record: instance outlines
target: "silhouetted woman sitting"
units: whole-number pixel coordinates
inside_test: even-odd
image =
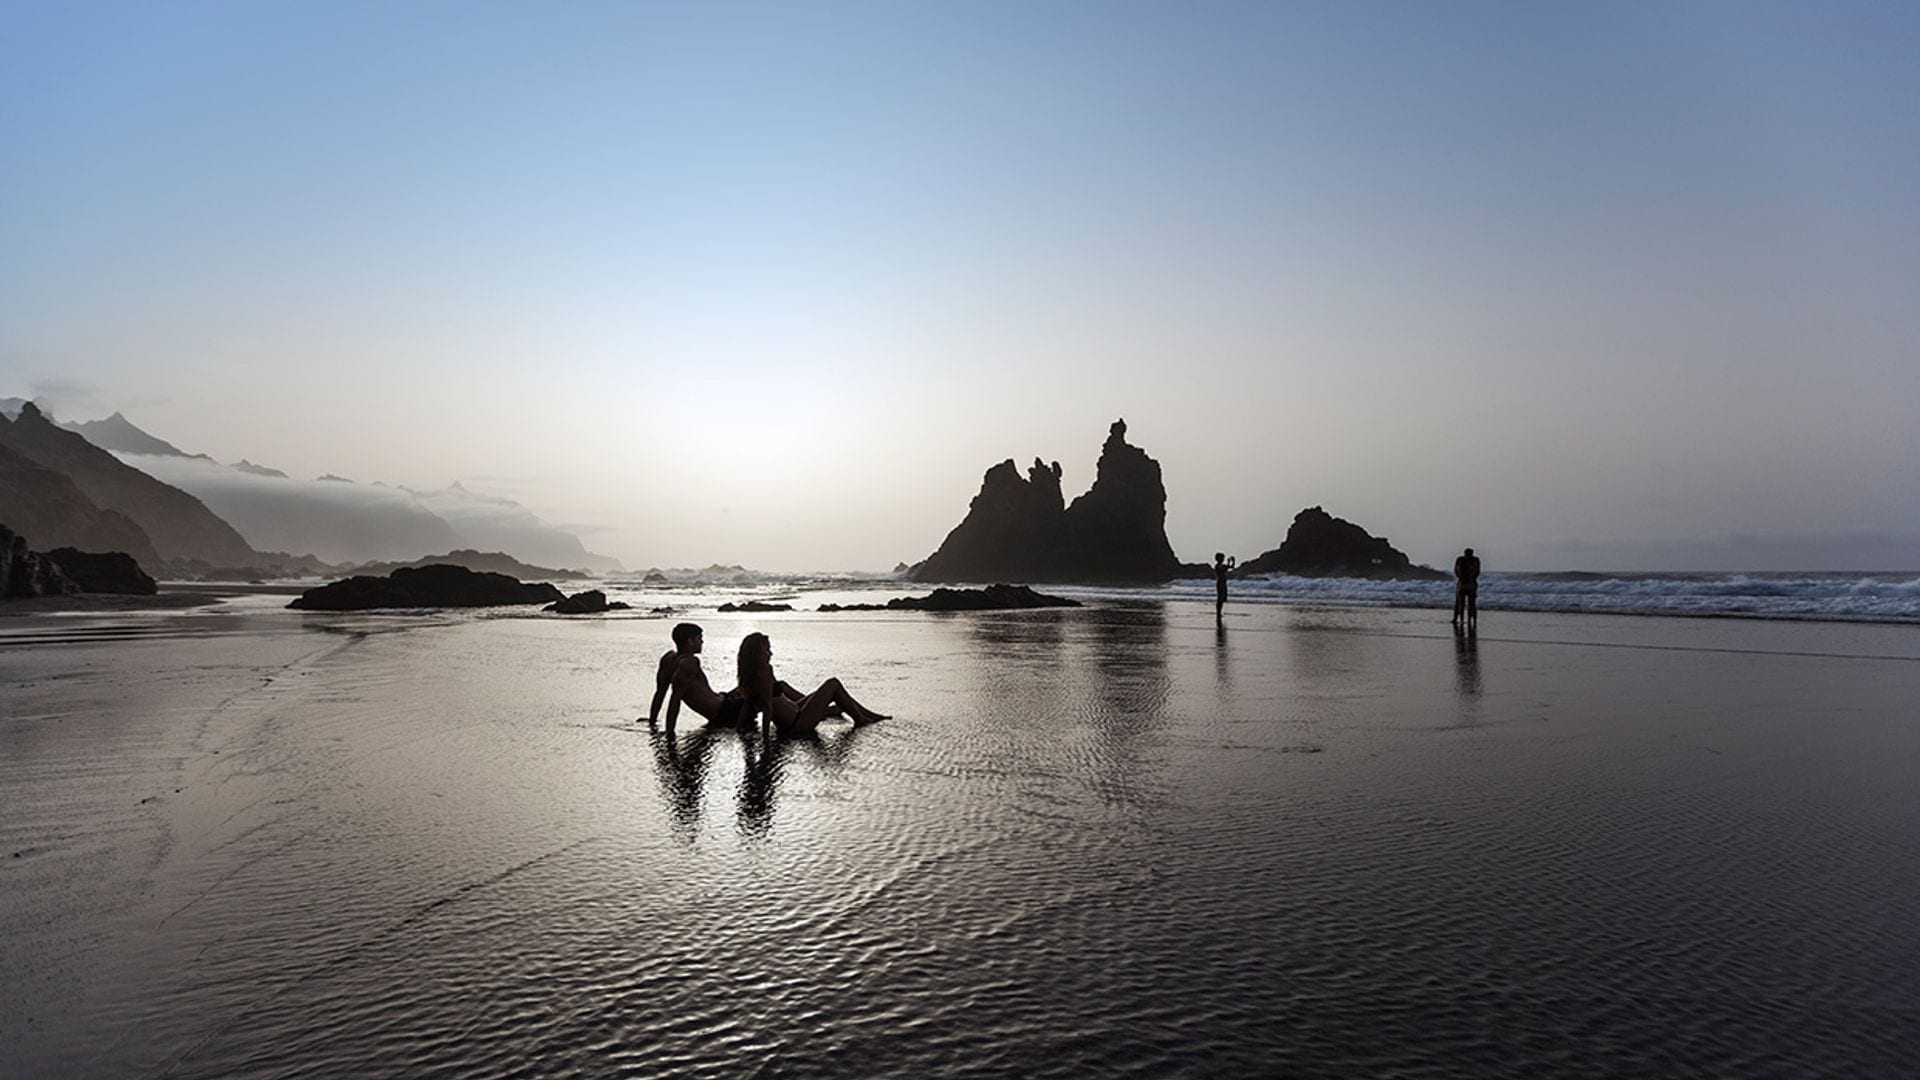
[[[820,721],[836,710],[844,710],[858,725],[890,718],[863,706],[849,694],[837,678],[829,678],[815,692],[796,698],[781,692],[783,685],[774,676],[771,660],[771,644],[766,634],[757,632],[746,635],[741,644],[738,659],[739,692],[747,699],[746,717],[765,712],[772,728],[786,735],[809,733],[816,729]]]

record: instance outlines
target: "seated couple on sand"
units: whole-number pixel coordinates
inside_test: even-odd
[[[656,673],[656,689],[647,718],[650,725],[658,721],[663,698],[670,698],[665,719],[666,731],[673,732],[682,700],[711,724],[752,729],[755,717],[766,714],[770,728],[784,735],[810,733],[828,716],[850,715],[857,725],[889,718],[855,701],[837,678],[829,678],[814,693],[803,695],[788,684],[773,677],[770,640],[763,633],[749,633],[741,643],[737,664],[737,686],[723,695],[713,690],[698,659],[704,647],[703,628],[691,623],[680,623],[670,632],[676,647],[662,655]]]

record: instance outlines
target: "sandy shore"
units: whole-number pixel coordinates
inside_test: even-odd
[[[302,615],[265,596],[202,611],[13,620],[0,635],[0,792],[0,1058],[24,1075],[904,1074],[1911,1075],[1920,1064],[1920,725],[1920,629],[1513,614],[1459,640],[1439,612],[1244,608],[1216,629],[1208,606],[1184,603],[999,614],[703,615],[717,678],[749,628],[772,634],[781,675],[806,685],[832,674],[897,720],[770,748],[691,725],[670,739],[637,724],[666,622],[498,615]]]

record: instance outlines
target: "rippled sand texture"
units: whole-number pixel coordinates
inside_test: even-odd
[[[31,629],[0,640],[5,699],[0,766],[0,1060],[13,1075],[882,1075],[1915,1076],[1920,1064],[1920,634],[1911,628],[1733,625],[1559,616],[1491,617],[1477,642],[1458,641],[1434,613],[1257,608],[1216,631],[1208,607],[1182,604],[997,615],[705,618],[718,674],[746,629],[769,631],[782,675],[803,684],[833,673],[898,720],[759,752],[731,733],[686,726],[673,741],[635,725],[666,622],[326,616],[166,617],[144,631]]]

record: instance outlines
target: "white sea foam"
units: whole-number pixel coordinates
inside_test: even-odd
[[[1479,606],[1492,611],[1673,615],[1920,623],[1920,572],[1886,573],[1807,572],[1795,573],[1489,573],[1482,577]],[[730,570],[726,573],[682,571],[665,583],[646,585],[632,576],[609,578],[606,587],[635,601],[696,605],[728,599],[778,600],[809,611],[820,602],[872,602],[877,596],[923,595],[933,587],[888,574],[776,574]],[[1450,608],[1454,597],[1450,581],[1402,582],[1272,575],[1232,581],[1230,588],[1234,603],[1406,608]],[[1213,581],[1196,578],[1156,587],[1041,586],[1041,590],[1081,599],[1171,599],[1212,601]]]
[[[1478,605],[1487,610],[1712,616],[1888,622],[1920,622],[1920,574],[1797,573],[1689,574],[1491,573],[1483,576]],[[1451,582],[1401,582],[1274,575],[1235,581],[1230,585],[1233,602],[1383,607],[1451,608],[1454,593]],[[1153,591],[1158,595],[1211,600],[1211,581],[1182,581]],[[1139,590],[1087,590],[1087,595],[1136,595]]]

